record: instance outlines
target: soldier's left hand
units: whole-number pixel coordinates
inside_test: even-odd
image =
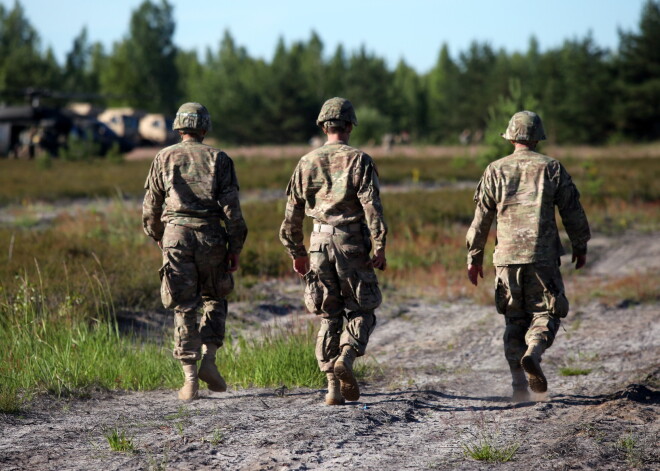
[[[239,254],[231,253],[230,252],[227,256],[227,268],[228,272],[232,273],[237,271],[239,267]]]
[[[375,253],[371,261],[373,267],[381,270],[385,270],[387,265],[384,249],[378,249]]]
[[[483,269],[482,265],[475,265],[471,264],[469,265],[468,266],[468,278],[473,285],[478,286],[478,279],[479,275],[483,280]]]
[[[583,267],[586,263],[586,254],[580,255],[575,255],[575,253],[572,257],[572,262],[575,262],[575,269],[579,269]]]

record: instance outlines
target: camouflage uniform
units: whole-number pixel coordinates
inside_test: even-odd
[[[519,368],[528,343],[542,341],[545,349],[551,346],[561,322],[568,312],[568,305],[559,268],[559,257],[565,253],[561,244],[555,219],[556,205],[572,244],[573,254],[577,256],[586,254],[590,232],[586,216],[579,200],[580,195],[566,170],[558,161],[529,149],[517,149],[513,154],[491,163],[486,169],[477,187],[474,197],[476,208],[474,219],[467,234],[468,265],[483,265],[484,248],[493,219],[497,219],[497,237],[493,262],[496,267],[496,282],[495,299],[498,312],[505,316],[506,326],[504,337],[505,356],[512,370]],[[537,141],[545,138],[539,116],[529,112],[520,112],[513,117],[504,138],[520,141]]]
[[[227,253],[240,254],[247,233],[238,198],[238,183],[232,160],[223,152],[193,139],[168,147],[159,152],[152,164],[145,185],[146,193],[143,205],[143,222],[145,233],[155,240],[162,242],[163,265],[160,271],[162,301],[164,306],[175,310],[175,340],[174,357],[181,360],[199,360],[201,343],[221,346],[224,340],[227,311],[226,296],[232,291],[234,283],[231,274],[227,272]],[[201,300],[204,308],[201,323],[197,323],[197,309]]]
[[[322,323],[317,337],[316,354],[320,369],[330,373],[343,346],[352,346],[359,356],[363,355],[376,322],[374,311],[380,304],[382,299],[376,276],[370,261],[371,237],[377,250],[385,247],[387,229],[380,200],[378,176],[374,162],[369,155],[342,142],[332,142],[324,145],[301,158],[287,187],[287,206],[280,232],[280,239],[293,258],[307,256],[303,242],[302,224],[305,214],[313,218],[315,223],[310,242],[310,271],[306,275],[305,304],[310,311],[322,317]],[[348,321],[342,334],[344,315]]]

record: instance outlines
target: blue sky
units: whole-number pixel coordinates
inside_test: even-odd
[[[532,34],[538,39],[542,50],[559,46],[565,39],[583,38],[590,32],[598,46],[614,49],[618,43],[618,29],[636,30],[644,0],[511,0],[507,1],[485,0],[361,0],[347,1],[281,0],[277,1],[247,0],[203,0],[195,1],[171,0],[177,27],[175,38],[176,45],[187,50],[196,49],[202,58],[208,46],[216,50],[225,30],[229,30],[238,45],[245,46],[251,56],[271,60],[278,38],[283,37],[286,43],[309,39],[311,32],[316,30],[324,44],[328,57],[341,42],[349,53],[363,45],[371,52],[386,59],[391,68],[402,58],[420,72],[426,72],[434,65],[441,45],[447,42],[453,57],[466,50],[472,40],[487,42],[496,49],[503,48],[509,52],[526,50]],[[21,0],[27,17],[40,34],[43,46],[52,48],[61,63],[73,40],[86,25],[91,40],[103,42],[108,51],[113,42],[127,35],[130,14],[143,0],[115,0],[111,1],[81,0]],[[12,8],[15,0],[0,0],[5,7]]]

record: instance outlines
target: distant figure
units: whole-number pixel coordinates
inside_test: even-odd
[[[391,133],[387,133],[382,136],[382,147],[385,152],[391,152],[394,145],[395,140],[395,136]]]
[[[496,268],[495,304],[499,313],[505,315],[504,351],[511,370],[514,402],[529,400],[528,383],[533,392],[542,393],[547,390],[547,382],[540,365],[542,353],[552,345],[561,322],[568,312],[569,306],[559,268],[560,256],[565,253],[561,244],[555,219],[556,205],[572,244],[572,259],[577,270],[585,265],[590,230],[586,216],[579,199],[580,195],[569,174],[559,162],[535,151],[538,141],[546,139],[540,116],[528,110],[513,114],[503,138],[511,141],[515,148],[514,153],[491,163],[486,169],[477,187],[474,197],[476,208],[474,219],[467,234],[468,262],[468,278],[476,287],[479,276],[483,278],[483,263],[484,249],[492,221],[497,218],[497,236],[493,262]]]
[[[143,223],[145,232],[157,242],[163,254],[161,297],[164,307],[174,309],[175,337],[174,357],[181,361],[186,381],[178,393],[179,400],[189,401],[198,397],[198,378],[206,382],[211,391],[226,392],[226,384],[215,364],[216,350],[223,345],[227,312],[226,296],[234,289],[232,273],[239,268],[239,258],[247,233],[247,228],[242,215],[238,195],[239,187],[232,160],[224,152],[201,143],[211,126],[210,116],[206,108],[198,103],[185,103],[179,108],[172,129],[178,131],[183,141],[160,151],[154,159],[145,184],[146,192],[143,205]],[[197,312],[200,302],[203,306],[202,323],[198,323]],[[198,372],[196,362],[202,358]]]
[[[310,138],[309,143],[310,147],[315,148],[322,146],[325,142],[325,140],[320,136],[312,136],[314,137]]]
[[[471,132],[470,130],[466,128],[459,135],[459,142],[463,145],[468,145],[471,141]]]
[[[395,137],[395,144],[400,145],[406,145],[410,144],[411,140],[410,134],[409,132],[404,130],[399,134]]]
[[[355,358],[364,355],[369,338],[376,324],[375,309],[380,305],[382,298],[374,268],[384,270],[386,266],[385,247],[387,230],[380,198],[378,176],[374,162],[369,155],[348,145],[351,132],[357,120],[353,106],[347,99],[335,97],[324,102],[316,123],[328,137],[326,144],[301,158],[287,187],[288,199],[284,219],[280,231],[280,238],[293,259],[293,269],[306,280],[305,303],[310,311],[322,317],[321,326],[317,336],[316,355],[320,369],[327,374],[328,390],[325,401],[329,405],[339,405],[359,399],[360,391],[352,367]],[[308,255],[304,245],[303,221],[306,214],[314,219]],[[375,244],[374,257],[370,257],[372,237]],[[348,323],[343,331],[344,316]]]

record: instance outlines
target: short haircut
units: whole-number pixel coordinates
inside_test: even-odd
[[[333,120],[329,121],[323,122],[323,126],[326,131],[332,133],[337,133],[345,131],[350,123],[346,121]]]

